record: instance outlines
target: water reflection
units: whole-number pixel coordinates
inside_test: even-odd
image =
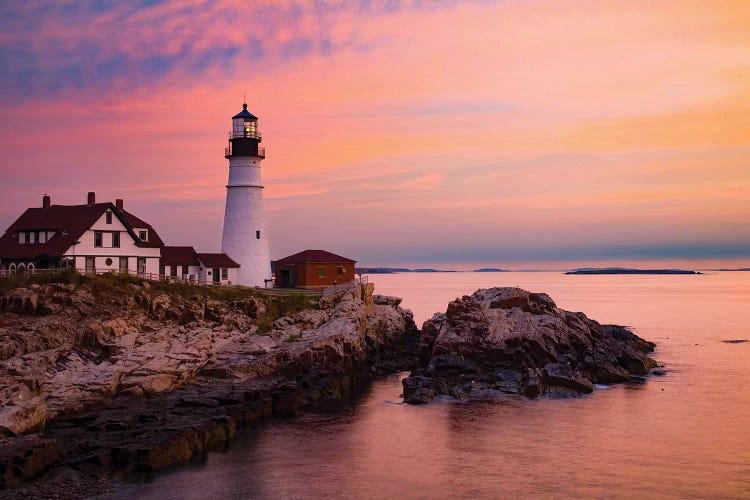
[[[641,335],[658,343],[657,359],[668,363],[669,375],[599,390],[584,398],[530,400],[515,396],[464,402],[441,402],[419,407],[398,404],[401,387],[398,375],[377,382],[357,405],[340,413],[307,415],[294,420],[273,422],[257,432],[242,434],[227,454],[211,454],[204,464],[182,468],[144,484],[130,484],[106,496],[110,498],[352,498],[643,497],[697,497],[750,498],[750,344],[725,344],[722,339],[748,337],[747,326],[750,322],[750,273],[706,275],[688,283],[683,276],[566,277],[544,273],[518,274],[512,278],[525,288],[549,291],[562,307],[586,311],[592,317],[607,322],[631,324]],[[405,304],[422,320],[457,295],[486,285],[487,275],[409,275],[378,279],[379,292],[406,296]],[[429,286],[430,294],[418,294]],[[441,292],[440,306],[434,304]]]

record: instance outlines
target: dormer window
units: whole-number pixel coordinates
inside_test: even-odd
[[[142,241],[148,241],[148,230],[139,230],[139,239]]]
[[[110,211],[106,211],[105,216],[105,220],[106,224],[112,224],[112,212]]]

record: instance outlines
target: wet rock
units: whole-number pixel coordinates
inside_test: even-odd
[[[568,364],[556,363],[549,363],[544,368],[544,374],[545,380],[549,386],[554,386],[567,388],[578,392],[589,393],[593,391],[593,385],[591,381],[584,377],[581,373],[573,371]]]
[[[425,404],[431,402],[436,395],[436,391],[435,387],[436,383],[434,379],[422,376],[414,375],[402,380],[404,402],[411,404]]]

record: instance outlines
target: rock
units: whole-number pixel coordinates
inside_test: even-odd
[[[413,374],[403,382],[405,402],[423,403],[440,394],[448,394],[460,397],[469,389],[490,389],[536,397],[552,392],[556,394],[583,394],[592,392],[594,383],[613,383],[626,381],[635,376],[646,375],[657,364],[649,356],[655,347],[621,326],[599,324],[584,315],[559,309],[547,294],[533,293],[517,288],[478,289],[474,294],[452,301],[444,314],[437,313],[423,325],[419,349],[419,362]]]
[[[43,427],[46,421],[47,411],[47,406],[41,397],[37,396],[28,400],[11,405],[7,404],[0,409],[0,437],[6,436],[15,436],[30,431],[39,429]]]
[[[378,295],[374,295],[373,300],[374,304],[381,305],[386,305],[395,307],[400,305],[402,301],[402,298],[390,296]]]
[[[352,396],[374,374],[413,368],[420,339],[411,312],[400,309],[398,298],[373,299],[373,285],[356,287],[293,314],[275,317],[288,306],[283,299],[254,295],[236,299],[244,290],[238,289],[230,301],[199,293],[185,293],[185,288],[127,282],[118,287],[115,277],[98,277],[82,285],[47,285],[34,289],[15,289],[3,295],[0,320],[0,435],[17,442],[16,455],[43,456],[88,475],[155,471],[214,449],[224,449],[238,425],[250,425],[264,418],[290,416],[309,408],[331,404]],[[12,477],[29,477],[44,472],[51,462],[41,460],[42,466],[30,464]],[[46,444],[40,447],[24,433],[39,429]],[[44,303],[45,315],[38,312]]]
[[[593,391],[593,386],[592,382],[584,377],[581,373],[573,371],[568,364],[556,363],[551,363],[544,366],[544,376],[548,386],[557,386],[571,389],[578,392],[589,393]]]
[[[18,486],[22,482],[40,475],[59,460],[61,455],[57,442],[50,439],[43,439],[38,435],[29,435],[18,438],[12,438],[0,439],[0,489]]]
[[[174,376],[162,373],[157,375],[146,377],[140,380],[139,384],[143,392],[147,395],[154,395],[168,390],[174,386]]]
[[[404,401],[410,404],[425,404],[431,402],[434,398],[436,394],[434,385],[436,384],[433,379],[427,377],[413,375],[402,380],[403,392]]]

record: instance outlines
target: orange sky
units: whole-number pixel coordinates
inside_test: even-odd
[[[219,249],[227,167],[222,151],[231,122],[246,92],[250,111],[259,116],[268,158],[263,162],[273,259],[306,248],[324,248],[372,265],[435,263],[481,263],[513,268],[533,261],[620,262],[655,261],[750,264],[750,2],[660,1],[529,1],[421,3],[339,2],[179,2],[168,0],[134,7],[52,6],[31,2],[0,7],[0,56],[3,61],[0,158],[5,195],[0,200],[0,225],[6,228],[24,208],[38,205],[45,192],[57,203],[82,203],[86,191],[96,190],[100,199],[124,197],[128,208],[154,225],[169,244],[192,244],[204,251]]]

